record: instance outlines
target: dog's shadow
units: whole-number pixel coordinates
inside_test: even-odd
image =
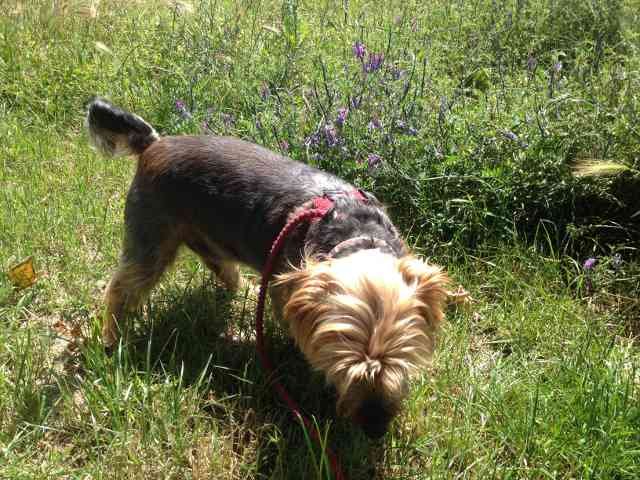
[[[302,428],[279,398],[257,357],[254,319],[256,302],[254,293],[247,288],[233,296],[210,281],[205,281],[201,286],[181,291],[168,288],[148,304],[146,319],[127,335],[130,356],[140,369],[150,369],[161,375],[179,376],[186,387],[207,378],[210,395],[222,399],[233,399],[232,407],[205,407],[205,413],[225,421],[244,422],[250,417],[254,429],[261,431],[260,425],[271,425],[279,431],[278,436],[284,439],[286,449],[273,442],[266,430],[264,439],[258,439],[261,453],[257,470],[267,478],[315,478],[311,462],[301,461],[301,445],[306,444]],[[276,377],[296,400],[307,416],[313,417],[322,430],[330,426],[327,444],[338,453],[348,478],[376,478],[376,465],[369,457],[382,447],[370,443],[354,424],[335,416],[335,395],[325,384],[323,377],[312,371],[298,350],[273,319],[265,318],[265,326],[268,354],[276,370]],[[307,448],[307,457],[312,455]]]

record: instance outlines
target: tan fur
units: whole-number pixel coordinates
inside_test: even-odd
[[[121,323],[128,313],[136,309],[146,295],[157,281],[161,273],[155,273],[138,265],[122,263],[109,282],[105,295],[106,310],[104,316],[102,328],[102,336],[104,344],[111,347],[118,339],[120,330],[123,326]]]
[[[395,412],[406,393],[406,384],[409,377],[425,365],[433,351],[436,331],[443,318],[443,309],[447,295],[445,288],[447,277],[439,267],[427,264],[415,257],[409,256],[399,259],[376,250],[364,250],[346,257],[322,262],[306,261],[303,269],[297,269],[279,276],[276,285],[287,290],[289,297],[283,309],[283,317],[300,349],[315,368],[324,372],[329,382],[335,386],[339,396],[338,409],[342,414],[351,415],[358,406],[359,400],[368,393],[375,392],[381,394],[390,410]]]
[[[107,346],[111,346],[118,340],[122,324],[127,314],[138,308],[140,304],[159,280],[164,272],[175,260],[179,246],[179,237],[177,231],[172,236],[167,238],[158,248],[158,254],[154,261],[143,264],[130,261],[123,257],[116,271],[112,276],[105,292],[105,302],[106,308],[103,320],[102,331],[103,342]]]

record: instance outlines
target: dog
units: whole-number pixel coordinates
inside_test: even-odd
[[[127,196],[125,210],[125,232],[120,262],[107,287],[102,334],[106,346],[116,343],[127,312],[135,309],[158,281],[184,244],[197,254],[229,290],[237,290],[240,280],[239,263],[262,272],[274,240],[290,219],[311,206],[315,199],[324,198],[332,202],[324,217],[295,229],[275,263],[275,281],[270,291],[271,305],[312,367],[321,371],[337,393],[337,414],[356,419],[369,438],[383,437],[408,393],[408,381],[425,366],[431,356],[447,297],[447,276],[441,267],[429,264],[411,254],[376,196],[359,190],[335,176],[238,138],[211,136],[160,136],[143,118],[123,110],[98,97],[89,102],[86,123],[93,145],[109,156],[127,154],[137,156],[137,169]]]

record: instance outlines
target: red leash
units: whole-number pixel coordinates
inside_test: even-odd
[[[270,278],[273,272],[274,262],[281,250],[288,235],[300,224],[318,218],[322,218],[333,205],[333,201],[326,197],[318,197],[313,200],[313,208],[305,210],[292,219],[286,224],[273,243],[263,270],[256,312],[256,334],[257,352],[264,367],[268,374],[273,377],[274,367],[266,353],[263,331],[263,321],[266,293]],[[296,418],[302,421],[316,443],[321,446],[320,433],[318,427],[303,415],[298,405],[280,382],[274,378],[273,385],[282,400]],[[336,480],[346,480],[337,457],[329,448],[325,446],[325,453],[329,459],[331,468]],[[357,192],[358,197],[363,195]]]

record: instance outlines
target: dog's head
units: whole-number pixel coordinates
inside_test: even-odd
[[[338,394],[337,409],[339,414],[353,418],[369,437],[376,438],[384,435],[392,418],[398,413],[402,401],[408,393],[408,381],[429,359],[433,350],[436,330],[443,317],[447,278],[442,270],[413,256],[399,259],[376,249],[360,251],[345,257],[318,262],[307,260],[301,268],[281,275],[277,281],[288,293],[283,313],[297,344],[312,366],[324,372],[329,383],[335,386]]]

